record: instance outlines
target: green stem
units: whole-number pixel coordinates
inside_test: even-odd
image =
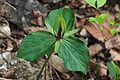
[[[43,71],[46,66],[46,65],[48,62],[52,53],[48,55],[48,57],[44,63],[38,75],[36,80],[39,80],[41,77],[41,75]]]

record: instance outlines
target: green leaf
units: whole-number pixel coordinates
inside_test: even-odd
[[[115,26],[115,20],[111,19],[110,22],[111,25],[114,26]]]
[[[90,17],[88,20],[90,21],[88,22],[98,23],[96,24],[101,24],[105,23],[105,21],[111,16],[108,14],[100,14],[102,15],[98,15],[94,17]]]
[[[66,29],[66,23],[63,17],[61,15],[59,19],[60,19],[60,24],[62,25],[60,25],[62,29],[62,33],[64,33]]]
[[[111,15],[107,14],[104,13],[100,15],[101,20],[102,19],[106,19],[110,17],[110,16]]]
[[[87,3],[93,7],[98,9],[99,8],[103,6],[106,2],[106,0],[85,0]]]
[[[71,36],[60,40],[60,46],[58,52],[58,56],[59,54],[60,58],[62,58],[67,69],[71,70],[72,71],[80,71],[86,74],[88,70],[88,66],[90,61],[90,56],[89,51],[84,42],[78,39],[79,38],[71,37]]]
[[[96,4],[95,6],[96,3],[96,0],[85,0],[89,5],[95,8],[96,8]]]
[[[63,37],[65,38],[66,37],[70,36],[74,34],[80,30],[80,28],[76,29],[66,32]]]
[[[60,41],[59,40],[55,42],[55,52],[58,53],[58,50],[60,46]]]
[[[98,15],[94,18],[96,18],[96,22],[99,24],[101,24],[105,23],[106,19],[107,19],[111,16],[108,14],[100,14],[102,15]]]
[[[89,22],[96,23],[96,18],[94,17],[90,17],[88,20]]]
[[[110,29],[110,33],[113,35],[114,35],[119,32],[120,32],[120,30],[114,29]]]
[[[61,12],[58,10],[54,10],[50,12],[48,16],[45,20],[45,24],[48,28],[49,30],[50,28],[51,33],[57,34],[59,29],[60,22],[59,21],[59,16]],[[53,33],[52,31],[53,29]]]
[[[107,0],[97,0],[97,8],[101,7],[105,4]]]
[[[107,63],[107,67],[111,76],[115,79],[113,80],[119,80],[120,79],[119,74],[119,67],[112,61]]]
[[[49,28],[51,32],[53,35],[53,30],[55,35],[56,34],[57,34],[60,28],[61,27],[65,32],[71,30],[73,26],[74,22],[74,15],[71,9],[69,8],[64,7],[62,8],[51,11],[45,21],[45,23],[48,28],[48,30]]]
[[[45,23],[49,30],[54,36],[55,34],[53,28],[48,24],[46,20],[45,19]]]
[[[48,54],[52,52],[53,52],[54,44],[56,40],[54,36],[49,32],[45,31],[40,31],[42,30],[35,32],[34,32],[26,36],[23,40],[20,46],[20,48],[17,55],[19,58],[22,58],[29,61],[35,61],[39,59],[41,57],[46,54]]]
[[[65,20],[66,26],[66,32],[72,30],[72,28],[74,24],[74,15],[73,11],[69,8],[68,7],[64,7],[62,13],[63,19]]]

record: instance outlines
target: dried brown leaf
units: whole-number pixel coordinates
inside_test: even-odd
[[[0,37],[6,37],[11,35],[11,33],[8,21],[4,18],[2,17],[0,17]]]
[[[99,52],[101,49],[102,51],[102,46],[99,44],[93,44],[95,45],[91,45],[89,48],[91,57],[92,56],[93,56]]]
[[[104,40],[107,40],[111,38],[112,36],[109,32],[105,31],[101,31],[99,27],[95,24],[89,23],[89,24],[84,26],[83,28],[85,28],[92,36],[100,41],[104,42]]]
[[[65,67],[62,59],[60,58],[56,55],[52,55],[49,61],[50,64],[57,70],[61,73],[67,73],[68,71]]]
[[[111,48],[115,48],[119,50],[120,50],[120,36],[118,35],[116,35],[116,36],[112,38],[105,42],[105,44],[106,48],[110,49]]]
[[[107,74],[107,67],[102,63],[100,63],[99,68],[98,66],[99,70],[100,74],[99,72],[100,76],[106,76]],[[90,69],[93,71],[95,71],[97,63],[95,61],[91,60],[90,61]]]
[[[120,50],[119,52],[112,49],[110,51],[112,57],[113,55],[113,61],[120,61]]]
[[[42,17],[43,19],[42,14],[39,10],[35,10],[37,11],[33,11],[33,14],[34,18],[31,22],[34,24],[41,26],[43,25],[43,21]]]

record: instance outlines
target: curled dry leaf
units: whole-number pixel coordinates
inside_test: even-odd
[[[11,34],[11,33],[8,21],[4,18],[2,17],[0,17],[0,37],[4,37],[12,35]]]

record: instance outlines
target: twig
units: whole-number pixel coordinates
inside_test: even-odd
[[[52,68],[58,78],[60,79],[60,77],[58,73],[56,72],[55,68]]]
[[[16,8],[6,1],[4,0],[4,4],[5,3],[9,6],[15,10],[18,10]]]
[[[36,80],[39,80],[41,77],[41,75],[43,71],[46,66],[46,65],[48,62],[52,53],[51,52],[48,56],[48,57],[44,63],[38,75]]]
[[[50,71],[49,76],[50,74],[50,80],[53,80],[52,71],[52,67],[53,66],[49,65],[50,67]]]

